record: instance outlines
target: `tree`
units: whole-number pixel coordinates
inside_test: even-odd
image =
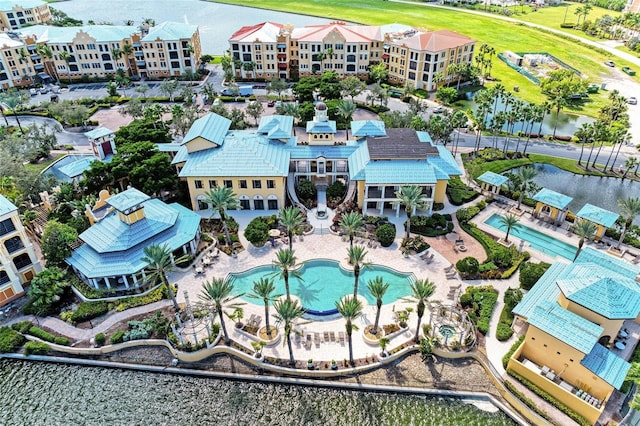
[[[22,108],[29,98],[28,92],[12,89],[10,89],[4,93],[0,94],[0,103],[4,104],[4,106],[12,111],[18,127],[18,128],[23,136],[25,133],[23,129],[19,120],[19,113]]]
[[[345,320],[345,328],[348,340],[349,352],[349,360],[351,365],[354,365],[352,341],[352,334],[353,330],[357,330],[359,328],[352,322],[359,318],[362,312],[362,302],[355,296],[352,297],[346,296],[336,303],[336,307],[338,311],[343,317]]]
[[[282,226],[284,226],[287,231],[289,242],[289,250],[292,250],[293,237],[305,220],[305,218],[300,209],[296,207],[291,206],[283,208],[279,212],[279,221]]]
[[[392,201],[392,205],[403,205],[407,216],[407,220],[405,224],[406,232],[406,238],[410,238],[410,223],[412,214],[417,210],[426,208],[427,203],[427,199],[423,192],[423,188],[418,186],[402,186],[399,191],[395,191],[396,200]]]
[[[140,260],[146,263],[147,277],[148,282],[154,284],[160,281],[166,288],[174,308],[176,312],[180,310],[172,286],[168,280],[167,274],[176,271],[176,263],[181,263],[189,260],[189,255],[186,254],[174,260],[170,247],[166,244],[161,245],[154,243],[148,246],[143,249],[144,256]]]
[[[353,247],[353,242],[355,235],[362,231],[364,227],[364,219],[362,214],[352,211],[348,213],[343,213],[341,217],[339,222],[339,226],[344,230],[345,234],[349,236],[350,247]]]
[[[276,312],[274,316],[277,325],[283,325],[286,342],[289,351],[290,365],[295,366],[295,360],[293,354],[293,349],[291,343],[291,333],[295,331],[295,327],[300,319],[305,315],[305,311],[298,300],[287,299],[279,300],[274,303],[274,308]]]
[[[352,117],[356,109],[356,104],[350,101],[341,101],[338,106],[338,113],[345,121],[346,140],[349,140],[348,132]]]
[[[165,80],[160,83],[159,87],[159,91],[169,97],[170,102],[174,102],[174,95],[178,90],[181,84],[176,80]]]
[[[271,93],[272,92],[277,93],[278,98],[281,99],[282,97],[282,92],[286,91],[287,87],[287,84],[285,80],[280,78],[274,78],[274,79],[270,81],[267,85],[267,93]]]
[[[552,107],[556,112],[556,118],[554,124],[553,136],[555,137],[558,123],[559,114],[564,107],[568,104],[570,99],[577,94],[584,92],[586,89],[586,82],[579,78],[572,70],[564,69],[549,72],[547,78],[542,79],[540,85],[542,93],[548,97]]]
[[[427,125],[427,129],[434,142],[438,145],[438,142],[446,146],[451,140],[451,136],[454,130],[454,122],[452,118],[452,114],[448,111],[446,111],[442,114],[437,115],[435,114],[430,117]]]
[[[575,261],[579,255],[586,240],[590,240],[594,238],[596,234],[597,230],[597,226],[593,222],[586,220],[579,220],[572,228],[573,232],[580,237],[578,247],[575,255],[573,261]]]
[[[368,280],[368,289],[371,295],[376,298],[376,316],[373,328],[370,330],[371,334],[376,335],[378,331],[378,327],[382,304],[384,296],[390,285],[387,281],[386,283],[381,276],[374,277],[376,278]]]
[[[46,260],[46,267],[63,265],[65,260],[72,255],[71,244],[77,240],[78,234],[74,228],[66,224],[54,220],[48,222],[44,231],[42,241],[42,253]]]
[[[262,103],[261,103],[257,101],[252,101],[254,102],[250,102],[246,109],[246,113],[253,118],[257,127],[258,121],[257,121],[264,111],[264,107],[263,107]]]
[[[269,303],[277,300],[280,295],[274,295],[276,288],[273,279],[265,277],[263,277],[258,280],[253,282],[253,293],[249,294],[248,297],[262,300],[264,304],[265,314],[265,322],[267,334],[271,339],[272,333],[269,322]]]
[[[70,61],[71,59],[71,55],[68,51],[63,51],[59,53],[59,57],[64,61],[66,65],[66,69],[70,84],[72,81],[71,76],[71,72],[69,66]]]
[[[531,189],[533,184],[533,180],[537,174],[534,168],[530,166],[519,168],[515,174],[518,181],[517,183],[520,194],[519,195],[517,209],[520,209],[521,203],[523,199],[525,194]]]
[[[435,284],[427,279],[423,280],[417,280],[411,283],[411,295],[406,299],[417,303],[417,324],[414,338],[414,342],[418,344],[421,323],[425,310],[426,305],[428,298],[432,296],[436,289]]]
[[[203,288],[199,296],[199,297],[203,302],[212,304],[214,309],[220,320],[220,323],[226,346],[230,345],[231,341],[225,326],[223,307],[241,295],[231,296],[233,289],[233,283],[227,279],[217,278],[213,278],[210,282],[206,280],[203,284]],[[229,306],[235,309],[238,305],[232,305]]]
[[[171,164],[171,160],[167,154],[159,151],[157,145],[152,142],[142,141],[143,142],[127,143],[118,146],[118,151],[108,165],[115,181],[120,183],[123,190],[129,185],[133,186],[150,195],[158,194],[163,190],[173,190],[177,185],[177,178],[175,168]],[[91,168],[97,163],[93,162]]]
[[[55,62],[53,61],[54,57],[53,51],[52,51],[51,47],[45,44],[38,45],[36,50],[42,57],[46,59],[45,63],[47,68],[47,72],[51,72],[56,81],[59,81],[59,77],[55,66]]]
[[[297,103],[291,102],[284,102],[276,111],[280,114],[293,117],[293,132],[294,136],[296,135],[295,126],[297,119],[300,119],[301,115],[301,109],[300,105],[296,102]]]
[[[280,270],[274,274],[283,280],[285,284],[286,296],[289,301],[290,298],[290,292],[289,281],[290,275],[301,280],[301,275],[299,269],[300,265],[297,263],[297,259],[295,253],[292,249],[281,249],[276,252],[276,258],[273,262],[274,266]]]
[[[225,235],[226,245],[231,246],[231,239],[227,223],[227,209],[240,209],[241,207],[236,195],[231,188],[222,186],[211,189],[204,194],[203,202],[212,205],[212,217],[217,212],[222,223]]]
[[[351,102],[355,103],[354,98],[365,90],[366,86],[358,77],[354,76],[349,76],[340,81],[340,90],[343,96],[348,96],[351,98]]]
[[[369,67],[369,75],[372,80],[379,84],[380,83],[387,78],[389,72],[387,66],[381,62],[376,64]]]
[[[70,284],[64,271],[57,267],[52,267],[44,270],[37,275],[31,282],[27,293],[31,303],[37,313],[46,313],[51,311],[52,306],[59,302],[61,297]]]
[[[456,89],[450,87],[440,86],[436,91],[436,99],[440,100],[443,104],[447,105],[451,105],[458,97],[458,93]]]
[[[619,240],[616,247],[619,249],[629,228],[633,223],[636,216],[640,215],[640,197],[635,198],[633,197],[627,197],[626,199],[618,201],[618,205],[620,209],[621,215],[623,217],[624,221],[623,229]]]
[[[355,245],[348,248],[347,255],[348,253],[348,260],[349,264],[353,266],[354,270],[354,292],[353,296],[357,297],[359,278],[360,274],[363,267],[368,267],[370,263],[365,262],[365,258],[368,253],[363,245]]]
[[[144,100],[145,98],[146,100],[146,94],[148,91],[150,87],[145,83],[140,83],[140,84],[136,86],[134,90],[138,93],[140,93]]]
[[[513,214],[508,214],[500,217],[500,224],[506,227],[506,231],[505,242],[508,242],[508,238],[511,230],[517,228],[521,226],[518,222],[519,222],[519,217]]]

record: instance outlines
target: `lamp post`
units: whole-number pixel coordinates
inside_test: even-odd
[[[568,13],[569,5],[568,3],[565,10],[565,12],[563,21],[563,25],[566,21],[566,18]]]

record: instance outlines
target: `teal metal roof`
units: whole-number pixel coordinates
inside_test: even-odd
[[[172,251],[181,247],[194,239],[197,233],[201,219],[198,214],[176,203],[167,205],[158,200],[150,200],[145,205],[153,202],[161,204],[163,209],[169,210],[171,215],[175,216],[176,220],[173,226],[153,234],[148,238],[125,250],[100,253],[95,250],[88,244],[84,244],[74,251],[71,257],[65,260],[71,265],[75,267],[83,274],[89,278],[97,278],[133,274],[147,267],[147,263],[141,260],[144,256],[144,248],[151,244],[166,244]],[[99,226],[103,232],[108,234],[112,231],[106,225],[102,226],[104,219],[88,229]]]
[[[445,174],[439,177],[439,179],[447,179],[451,176],[459,176],[463,174],[459,167],[455,159],[449,150],[448,150],[443,146],[439,145],[435,147],[438,149],[439,156],[427,155],[427,162],[432,165],[436,167]],[[417,132],[420,133],[425,133],[423,132]]]
[[[352,136],[357,138],[368,137],[381,137],[386,136],[386,134],[384,122],[377,120],[358,120],[350,122],[351,132]]]
[[[477,178],[480,181],[498,187],[502,185],[508,181],[508,177],[489,171],[487,171]]]
[[[578,315],[563,308],[555,302],[547,301],[541,301],[534,309],[531,316],[528,319],[528,323],[583,353],[588,354],[597,342],[604,328]]]
[[[115,208],[117,210],[123,212],[127,210],[140,205],[151,198],[148,195],[134,188],[130,188],[118,194],[112,196],[106,200],[108,204]]]
[[[88,25],[76,27],[59,27],[43,25],[36,25],[20,29],[15,31],[26,36],[34,35],[39,42],[43,42],[55,44],[65,44],[73,42],[79,32],[83,32],[87,34],[98,42],[121,42],[126,39],[130,38],[132,34],[138,32],[138,28],[131,26],[103,25]]]
[[[632,364],[630,364],[600,344],[596,344],[593,348],[581,361],[582,365],[615,388],[620,389]]]
[[[573,198],[546,188],[544,188],[532,197],[535,200],[556,208],[562,210],[566,208]]]
[[[348,160],[348,164],[350,176],[350,179],[355,180],[364,180],[365,175],[364,173],[365,167],[370,160],[369,151],[368,146],[366,141],[361,143],[355,151],[349,156]]]
[[[322,156],[328,159],[348,159],[359,147],[355,145],[324,146],[303,145],[298,145],[287,148],[290,153],[292,159],[314,159]]]
[[[10,202],[6,197],[1,194],[0,195],[0,215],[4,215],[18,210],[17,206]]]
[[[98,159],[92,155],[89,155],[84,158],[74,161],[57,169],[71,180],[77,177],[82,175],[85,171],[89,169],[94,161],[98,161]]]
[[[336,122],[332,120],[328,120],[326,121],[308,121],[306,125],[306,133],[317,134],[323,133],[324,134],[328,133],[335,134],[336,132]]]
[[[182,144],[185,144],[199,137],[204,139],[217,145],[222,145],[231,125],[231,120],[216,114],[210,113],[194,121],[191,127],[183,139]]]
[[[7,0],[3,1],[0,1],[0,11],[12,11],[14,7],[20,7],[24,9],[29,9],[38,7],[47,4],[46,2],[39,0]]]
[[[266,135],[269,139],[286,139],[291,137],[293,126],[293,117],[281,115],[273,115],[269,116],[265,116],[261,118],[258,128],[257,133]]]
[[[561,279],[556,282],[566,298],[580,305],[609,319],[635,319],[640,311],[640,294],[636,281],[628,278],[614,277],[594,278],[588,275],[577,278]]]
[[[104,137],[115,133],[111,130],[105,127],[101,126],[97,128],[88,132],[85,132],[84,135],[88,138],[92,139],[96,139]]]
[[[269,142],[264,136],[248,131],[235,131],[228,134],[222,146],[210,149],[185,154],[183,150],[177,153],[174,163],[186,161],[178,176],[182,177],[221,176],[288,176],[290,153],[281,142]]]
[[[427,142],[431,144],[432,145],[434,145],[433,141],[429,133],[425,131],[416,131],[416,134],[418,138],[419,142]]]
[[[591,204],[585,204],[582,208],[576,215],[576,216],[587,220],[603,226],[607,228],[611,227],[619,217],[619,214],[612,212]]]
[[[610,255],[605,252],[594,249],[590,247],[585,247],[576,260],[575,264],[591,264],[600,268],[602,272],[598,276],[603,278],[609,276],[609,277],[618,276],[625,277],[634,280],[640,273],[640,265],[634,265],[620,258]],[[595,272],[591,270],[585,273],[595,276]]]
[[[147,42],[154,41],[158,39],[163,40],[167,40],[190,39],[194,33],[198,31],[198,26],[175,22],[164,22],[149,29],[149,34],[142,38],[142,42]]]
[[[159,151],[162,152],[177,152],[181,149],[181,144],[177,143],[159,143],[155,145],[157,146]]]
[[[569,265],[562,262],[555,262],[546,272],[531,289],[527,292],[519,303],[513,309],[513,314],[521,317],[527,319],[531,316],[536,306],[542,301],[557,301],[560,291],[556,283],[557,278],[562,276]]]
[[[400,185],[419,184],[436,184],[438,179],[435,167],[429,165],[426,161],[418,160],[413,161],[407,160],[389,160],[387,161],[371,161],[365,166],[364,173],[364,179],[367,184],[396,184]]]

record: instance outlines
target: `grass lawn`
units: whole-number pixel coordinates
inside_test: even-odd
[[[514,168],[524,166],[531,165],[536,163],[549,164],[569,172],[577,174],[600,176],[606,176],[606,175],[597,171],[592,169],[587,172],[583,169],[577,166],[577,160],[561,158],[539,154],[530,153],[528,158],[490,161],[483,164],[478,172],[478,176],[487,171],[491,171],[495,173],[501,173]],[[604,165],[598,164],[599,168]]]
[[[426,7],[420,4],[395,3],[377,0],[355,0],[348,2],[340,0],[219,0],[218,2],[297,13],[336,19],[374,25],[379,25],[397,22],[428,30],[451,29],[494,47],[498,53],[506,50],[517,51],[533,51],[548,52],[583,72],[593,83],[599,83],[601,78],[611,72],[602,63],[611,56],[602,51],[597,51],[580,43],[551,33],[530,28],[521,23],[506,22],[489,17],[473,15],[462,15],[463,11]],[[520,87],[519,97],[530,102],[541,102],[544,98],[540,93],[539,87],[511,69],[495,57],[492,71],[492,75],[499,78],[506,88]],[[599,108],[605,103],[607,93],[592,95],[593,100],[585,105],[572,107],[568,110],[595,117]],[[550,13],[561,14],[564,8],[549,8]],[[632,66],[617,57],[616,62],[621,66]],[[527,17],[546,11],[527,14]],[[593,11],[591,17],[596,15]]]
[[[50,165],[59,159],[66,154],[59,153],[61,154],[55,154],[50,157],[47,161],[41,163],[35,164],[28,163],[24,165],[26,169],[33,172],[40,173]]]

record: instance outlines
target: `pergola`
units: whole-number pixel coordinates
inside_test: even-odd
[[[582,208],[576,215],[580,220],[586,220],[594,223],[597,227],[596,236],[595,234],[594,240],[599,241],[604,234],[607,228],[611,227],[615,223],[619,216],[619,214],[615,213],[591,204],[585,204]]]
[[[489,171],[487,171],[477,178],[478,181],[481,182],[481,187],[483,191],[487,191],[498,196],[500,192],[501,185],[508,181],[508,177]]]

